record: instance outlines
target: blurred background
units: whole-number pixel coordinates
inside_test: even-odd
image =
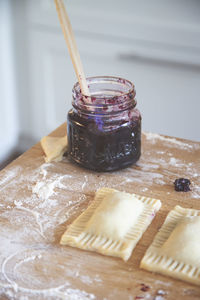
[[[85,0],[66,0],[65,4],[75,33],[86,76],[105,75],[112,75],[124,77],[132,81],[136,87],[138,105],[143,117],[143,130],[183,138],[200,141],[200,0],[140,0],[103,0],[99,1]],[[58,19],[53,0],[0,0],[0,168],[5,166],[7,162],[29,148],[35,143],[65,121],[67,113],[71,105],[71,91],[76,79]]]

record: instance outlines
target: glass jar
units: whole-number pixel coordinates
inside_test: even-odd
[[[68,113],[67,131],[68,137],[68,153],[71,159],[83,167],[97,171],[110,171],[122,169],[133,164],[139,159],[141,152],[141,116],[139,111],[135,108],[136,104],[135,96],[136,94],[134,86],[130,81],[116,77],[103,76],[101,77],[93,77],[87,78],[87,81],[91,96],[85,96],[81,94],[80,86],[77,82],[73,89],[73,97],[72,104],[73,108]]]

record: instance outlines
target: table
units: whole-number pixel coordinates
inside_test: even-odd
[[[135,165],[120,171],[109,173],[98,173],[84,169],[70,162],[66,156],[61,162],[45,163],[40,143],[37,144],[0,172],[0,299],[121,299],[153,299],[158,300],[171,299],[200,299],[200,287],[194,285],[140,269],[139,264],[144,254],[163,222],[168,212],[177,204],[189,208],[200,209],[200,143],[149,133],[143,133],[142,140],[142,154],[139,162]],[[136,193],[160,199],[162,203],[162,207],[137,245],[129,261],[125,262],[118,258],[107,257],[99,254],[59,245],[60,238],[67,227],[93,200],[95,192],[98,188],[105,186],[132,193]],[[192,183],[190,192],[175,192],[173,184],[174,180],[180,177],[189,178]],[[65,123],[50,135],[55,136],[62,136],[67,132]]]

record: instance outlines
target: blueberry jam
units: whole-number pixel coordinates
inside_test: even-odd
[[[190,191],[190,187],[189,187],[191,183],[189,179],[183,178],[178,178],[180,179],[176,179],[174,182],[175,190],[177,191],[181,191],[186,192]]]
[[[98,171],[112,171],[127,167],[134,163],[139,159],[141,152],[141,116],[139,112],[135,107],[136,103],[134,86],[128,81],[113,77],[94,77],[88,79],[91,95],[92,96],[88,97],[81,95],[79,86],[76,84],[73,90],[73,107],[68,114],[68,153],[71,159],[86,168]]]

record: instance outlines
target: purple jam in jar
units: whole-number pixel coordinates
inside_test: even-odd
[[[72,104],[73,108],[68,113],[67,131],[68,137],[68,154],[71,159],[83,167],[97,171],[112,171],[121,169],[130,166],[138,160],[141,154],[141,117],[140,113],[136,108],[135,91],[134,86],[130,81],[115,77],[95,77],[87,78],[91,95],[90,97],[81,94],[79,83],[76,83],[73,89],[73,99]]]

